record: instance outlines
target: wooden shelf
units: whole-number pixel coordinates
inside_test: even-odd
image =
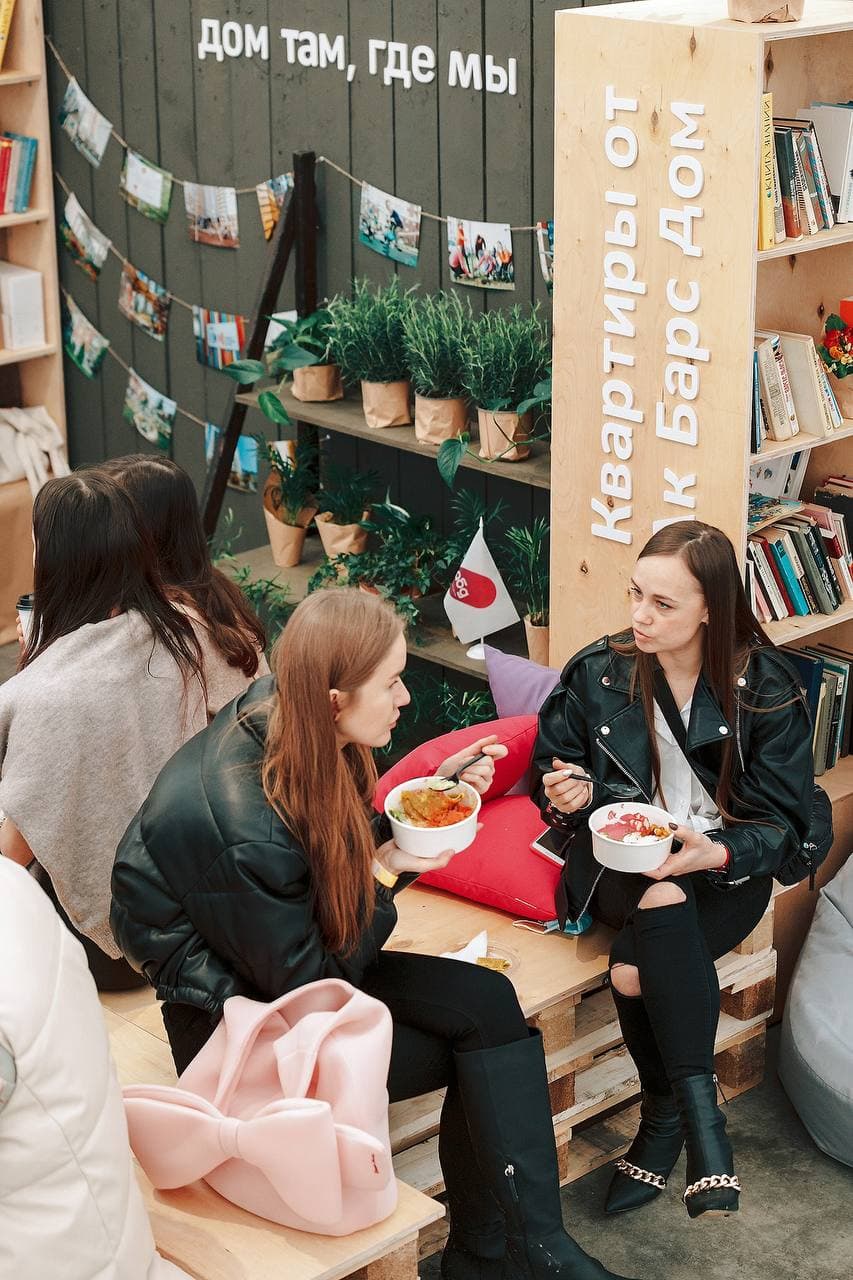
[[[415,437],[413,426],[377,429],[368,427],[365,422],[360,400],[354,397],[328,403],[306,403],[295,399],[288,388],[278,391],[282,402],[293,420],[422,455],[436,461],[437,447],[422,443]],[[468,457],[463,458],[461,465],[506,479],[546,489],[550,489],[550,451],[542,442],[531,445],[530,459],[516,463],[480,460]],[[256,408],[260,392],[276,385],[271,383],[237,395],[237,402]]]
[[[45,344],[40,346],[16,349],[0,348],[0,365],[6,365],[20,363],[43,357],[52,356],[57,353],[57,346],[53,344]]]
[[[782,441],[767,441],[760,451],[751,455],[751,464],[793,453],[811,450],[822,445],[834,443],[841,439],[853,436],[853,420],[845,419],[839,427],[826,436],[816,436],[802,432],[788,440]]]
[[[14,213],[0,214],[0,231],[17,226],[45,221],[50,216],[48,210],[41,208]]]
[[[40,81],[41,77],[41,71],[37,70],[16,70],[11,69],[0,72],[0,88],[7,86],[12,86]]]
[[[765,624],[765,629],[768,635],[777,645],[786,644],[820,632],[829,627],[853,620],[853,603],[847,602],[831,614],[812,614],[801,617],[793,617]]]
[[[769,249],[755,251],[758,261],[792,256],[824,248],[853,243],[853,223],[841,223],[828,230],[824,230],[812,235],[804,235],[801,240],[786,241]]]
[[[411,655],[434,664],[485,680],[486,676],[485,663],[467,658],[465,647],[454,639],[444,614],[441,594],[424,598],[419,603],[421,622],[407,634],[407,647]],[[323,560],[322,546],[317,538],[306,539],[303,562],[292,568],[283,569],[274,564],[269,545],[234,556],[237,567],[248,565],[254,577],[267,578],[290,588],[289,599],[296,604],[305,596],[309,579]],[[527,657],[522,624],[518,624],[497,634],[493,641],[502,651]]]

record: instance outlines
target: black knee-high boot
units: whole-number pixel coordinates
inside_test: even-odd
[[[450,1231],[441,1262],[442,1280],[492,1280],[501,1275],[506,1251],[506,1226],[503,1213],[485,1177],[479,1174],[477,1157],[473,1149],[458,1084],[451,1079],[442,1109],[439,1133],[439,1154],[448,1200]]]
[[[533,1031],[527,1039],[491,1049],[454,1054],[456,1073],[472,1141],[482,1173],[500,1204],[506,1220],[508,1266],[503,1275],[519,1280],[614,1280],[614,1274],[584,1252],[563,1228],[556,1154],[541,1036]]]
[[[692,1217],[712,1209],[730,1213],[738,1208],[739,1183],[734,1176],[731,1146],[725,1133],[725,1121],[716,1102],[716,1082],[713,1070],[714,1043],[719,1014],[719,987],[716,972],[697,918],[695,899],[690,891],[684,903],[638,910],[633,921],[637,960],[644,1003],[678,1106],[687,1146],[687,1188],[685,1202]]]
[[[680,1117],[646,1011],[641,997],[628,997],[611,985],[612,993],[625,1043],[638,1069],[642,1089],[639,1130],[628,1151],[616,1162],[605,1202],[605,1213],[612,1214],[625,1212],[644,1206],[661,1194],[682,1150],[684,1141]]]

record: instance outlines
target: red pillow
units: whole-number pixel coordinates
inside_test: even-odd
[[[453,859],[445,869],[420,875],[419,882],[527,919],[547,921],[555,919],[555,895],[561,869],[532,851],[529,844],[545,828],[536,806],[525,796],[504,794],[528,770],[537,728],[537,716],[517,716],[448,733],[415,749],[380,779],[374,797],[375,807],[381,811],[388,791],[408,778],[432,775],[445,758],[492,732],[510,749],[507,757],[496,762],[495,779],[484,797],[480,816],[483,828],[472,845]]]

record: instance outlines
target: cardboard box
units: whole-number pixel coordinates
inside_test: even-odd
[[[0,318],[2,322],[3,346],[12,350],[45,345],[45,334],[42,274],[36,270],[0,260]]]

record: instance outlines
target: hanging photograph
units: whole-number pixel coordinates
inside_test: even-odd
[[[538,221],[536,229],[536,235],[541,273],[550,295],[553,290],[554,223],[552,218],[546,221]]]
[[[163,395],[143,380],[132,368],[129,375],[123,411],[123,419],[134,427],[141,436],[165,452],[170,452],[171,439],[177,408],[177,402]]]
[[[193,241],[218,247],[235,248],[239,247],[239,233],[236,190],[230,187],[218,187],[187,182],[184,185],[184,197],[190,237]]]
[[[238,441],[227,482],[228,487],[242,492],[255,494],[258,490],[258,444],[253,436],[241,436]],[[222,428],[210,423],[205,423],[205,441],[206,459],[208,466],[212,465]]]
[[[128,147],[125,152],[120,181],[120,189],[127,203],[149,218],[165,223],[168,217],[172,190],[172,174],[146,160]]]
[[[362,187],[359,220],[359,242],[379,254],[403,265],[416,267],[418,260],[421,213],[421,206],[415,205],[363,182]]]
[[[93,378],[100,368],[107,350],[110,345],[109,340],[94,327],[72,299],[66,296],[62,308],[62,333],[64,350],[70,359],[87,378]]]
[[[193,319],[193,330],[196,341],[197,360],[201,363],[221,370],[240,358],[246,344],[246,317],[207,309],[194,305],[192,309]]]
[[[269,240],[277,224],[287,193],[293,186],[293,176],[290,172],[256,185],[256,190],[265,240]]]
[[[509,224],[482,222],[448,216],[448,261],[454,283],[477,287],[512,291],[515,287],[511,230]]]
[[[82,91],[75,78],[69,80],[59,113],[59,124],[77,148],[94,167],[99,166],[111,134],[112,125],[95,107]]]
[[[63,217],[59,229],[62,240],[71,257],[92,280],[96,279],[105,261],[111,245],[110,239],[101,233],[81,207],[75,195],[70,193],[65,205]]]
[[[156,340],[163,341],[167,331],[170,300],[170,295],[166,289],[126,261],[121,276],[118,306],[123,315]]]

